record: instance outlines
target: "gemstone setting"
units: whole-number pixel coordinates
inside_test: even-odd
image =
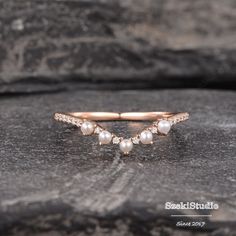
[[[119,144],[121,140],[120,139],[119,137],[115,136],[114,136],[112,140],[112,143],[115,144]]]
[[[140,140],[138,136],[134,137],[132,139],[133,144],[139,144],[140,142]]]
[[[153,136],[152,132],[148,130],[145,130],[141,132],[140,137],[140,141],[144,144],[151,144],[153,143],[152,139],[153,141]]]
[[[119,145],[120,146],[120,150],[125,154],[128,154],[133,148],[133,144],[131,140],[129,139],[125,139],[121,141]]]
[[[99,141],[100,146],[101,145],[105,144],[109,144],[111,142],[112,138],[112,134],[109,132],[105,130],[101,132],[100,132],[98,137]]]
[[[158,131],[162,134],[163,134],[167,135],[171,128],[171,123],[169,121],[165,120],[160,120],[158,123]]]
[[[85,135],[91,135],[94,131],[95,126],[94,123],[93,123],[89,121],[84,121],[86,122],[83,122],[81,126],[81,130],[84,136]]]
[[[162,134],[167,135],[173,125],[186,120],[189,118],[189,114],[183,113],[179,113],[169,117],[163,117],[163,119],[158,119],[154,121],[149,127],[147,127],[139,133],[132,137],[125,139],[123,137],[119,137],[115,134],[108,131],[98,124],[93,120],[85,119],[75,115],[68,113],[69,114],[63,113],[54,113],[54,119],[65,123],[72,124],[80,128],[83,134],[84,135],[88,135],[97,134],[98,136],[99,144],[107,144],[111,143],[117,145],[119,145],[120,149],[124,154],[128,154],[133,149],[133,145],[140,144],[140,143],[145,144],[153,144],[153,133],[158,135]]]

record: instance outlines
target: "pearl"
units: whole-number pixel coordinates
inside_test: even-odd
[[[152,144],[153,137],[152,132],[148,130],[145,130],[141,132],[140,137],[140,141],[144,144]]]
[[[99,143],[102,144],[109,144],[111,142],[112,138],[112,134],[110,132],[103,130],[105,131],[103,131],[99,133],[99,138],[98,136],[99,140]]]
[[[83,122],[81,126],[81,130],[84,135],[89,135],[93,133],[94,132],[94,128],[95,128],[93,123],[88,121],[84,121],[86,122]]]
[[[170,132],[171,127],[171,123],[169,121],[165,120],[161,120],[160,122],[159,120],[158,127],[158,131],[163,134],[168,134],[169,130]]]
[[[120,150],[126,154],[127,154],[131,151],[133,147],[133,142],[132,144],[131,140],[127,139],[125,139],[121,141],[119,145],[120,146]]]

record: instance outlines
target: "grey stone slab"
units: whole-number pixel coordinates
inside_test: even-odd
[[[50,90],[55,90],[55,86],[62,87],[51,83],[64,81],[63,89],[67,88],[69,81],[90,86],[90,82],[95,82],[97,88],[107,83],[116,89],[117,83],[128,82],[127,86],[136,88],[145,83],[147,87],[220,87],[235,88],[236,62],[235,24],[236,20],[235,13],[236,8],[234,0],[195,1],[183,0],[165,0],[123,1],[119,0],[91,1],[78,0],[60,1],[33,1],[28,0],[18,1],[10,0],[6,1],[0,0],[0,80],[0,92],[13,92]],[[35,88],[16,85],[12,88],[11,83],[20,81],[30,83]]]
[[[236,131],[236,96],[235,92],[199,90],[154,90],[152,91],[81,91],[65,93],[23,96],[1,97],[0,106],[0,235],[33,235],[143,235],[235,235],[236,209],[235,195],[236,191]],[[127,158],[121,154],[118,147],[113,145],[99,146],[96,137],[83,137],[77,128],[54,122],[51,115],[56,111],[86,111],[146,111],[155,110],[186,111],[190,112],[190,120],[173,128],[166,138],[157,137],[153,145],[148,147],[136,146]],[[165,202],[172,202],[193,201],[202,203],[213,201],[219,204],[219,210],[164,210]],[[110,129],[129,137],[129,132],[140,130],[144,124],[137,123],[116,122],[107,124]],[[175,227],[176,221],[206,221],[206,227]],[[174,218],[170,214],[212,214],[212,217]]]

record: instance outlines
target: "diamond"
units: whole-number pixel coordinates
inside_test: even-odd
[[[67,117],[63,115],[61,118],[61,119],[63,122],[67,122]]]
[[[75,120],[73,124],[77,126],[81,126],[83,122],[81,121],[83,120]]]
[[[134,144],[139,144],[140,141],[139,137],[134,137],[133,136],[132,141]]]
[[[151,128],[150,126],[150,131],[153,133],[158,133],[158,130],[156,126],[152,126]]]
[[[153,122],[153,126],[157,126],[158,125],[158,121],[154,121],[156,122]]]
[[[94,131],[95,134],[98,134],[104,130],[101,128],[102,127],[97,126]]]
[[[116,136],[115,137],[114,136],[112,140],[113,144],[119,144],[120,142],[120,138]]]
[[[69,123],[73,123],[73,118],[71,117],[66,117],[66,121]]]

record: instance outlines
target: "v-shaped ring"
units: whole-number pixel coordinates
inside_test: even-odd
[[[59,112],[54,114],[54,119],[59,121],[74,125],[80,128],[83,135],[89,135],[98,134],[99,145],[109,144],[111,143],[119,145],[121,150],[124,154],[128,154],[133,148],[133,144],[153,144],[153,134],[162,135],[167,135],[173,125],[186,120],[189,118],[189,114],[185,112],[174,113],[168,112],[128,112],[124,113],[106,112],[81,112],[59,113]],[[126,139],[120,137],[115,134],[110,132],[102,127],[97,121],[116,121],[114,120],[123,121],[146,121],[148,120],[153,121],[151,125],[147,127],[133,137]]]

